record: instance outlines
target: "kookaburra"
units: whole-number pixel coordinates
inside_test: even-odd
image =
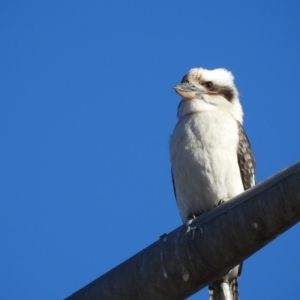
[[[233,75],[225,69],[208,70],[201,68],[193,68],[183,77],[181,84],[174,86],[175,91],[183,98],[178,107],[178,121],[171,136],[170,153],[174,190],[182,221],[187,222],[212,209],[218,205],[241,193],[255,184],[255,163],[251,147],[243,127],[243,113]],[[225,276],[213,282],[209,286],[210,300],[238,300],[238,295],[237,279],[240,273],[241,265],[238,265]]]

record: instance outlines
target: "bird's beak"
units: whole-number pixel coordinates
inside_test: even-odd
[[[173,87],[178,94],[185,100],[189,100],[197,98],[201,98],[201,97],[205,90],[201,90],[200,88],[193,86],[188,83],[182,83]]]

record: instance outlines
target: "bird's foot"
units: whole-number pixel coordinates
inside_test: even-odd
[[[195,232],[199,227],[200,226],[194,226],[190,224],[200,215],[195,216],[197,215],[192,214],[190,215],[189,216],[188,221],[186,223],[187,231],[186,229],[186,234],[188,235],[192,235],[192,239],[194,238]]]
[[[187,228],[188,226],[188,225],[192,223],[197,217],[196,215],[192,214],[191,213],[188,217],[188,219],[186,223]]]
[[[216,207],[228,201],[229,200],[231,199],[228,197],[225,198],[221,198],[223,199],[219,200],[215,206]]]

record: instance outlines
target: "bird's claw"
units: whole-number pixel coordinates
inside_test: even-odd
[[[195,231],[199,229],[199,227],[202,233],[202,230],[200,226],[192,225],[192,223],[197,217],[194,215],[192,215],[190,219],[189,218],[187,222],[186,223],[186,228],[187,226],[186,233],[186,234],[190,236],[191,235],[192,235],[192,239],[194,239],[195,233]]]
[[[216,207],[228,201],[229,200],[231,199],[228,197],[224,198],[223,198],[219,200],[215,206]]]

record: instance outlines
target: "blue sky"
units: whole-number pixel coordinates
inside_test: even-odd
[[[179,99],[172,88],[191,67],[213,68],[224,67],[233,72],[245,113],[245,126],[255,154],[257,163],[257,181],[262,180],[300,159],[299,120],[300,106],[299,81],[300,25],[298,1],[113,1],[63,1],[2,1],[0,5],[0,75],[1,85],[0,134],[1,138],[0,159],[1,193],[0,230],[0,267],[1,298],[6,299],[63,299],[155,241],[165,232],[169,232],[181,224],[172,189],[168,150],[169,138],[176,120],[176,112]],[[240,283],[240,292],[242,300],[297,298],[299,294],[298,284],[300,240],[300,226],[296,225],[245,262]],[[208,299],[207,288],[189,299]]]

